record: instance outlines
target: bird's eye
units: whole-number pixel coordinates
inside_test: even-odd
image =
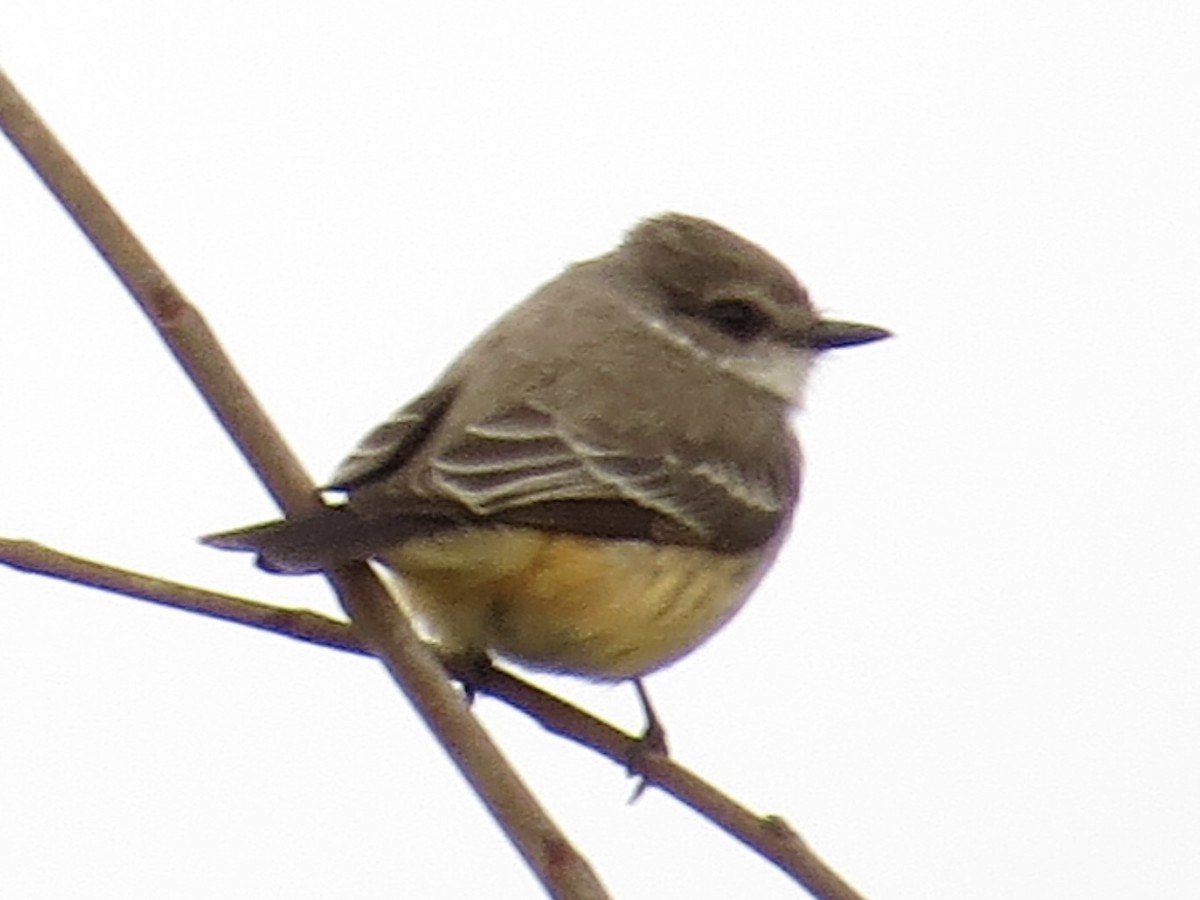
[[[726,334],[740,341],[748,341],[763,333],[769,324],[767,316],[755,305],[742,299],[732,298],[717,300],[708,305],[703,315],[716,327]]]

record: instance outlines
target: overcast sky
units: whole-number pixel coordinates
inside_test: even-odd
[[[836,869],[872,898],[1054,898],[1200,895],[1200,516],[1197,338],[1200,333],[1200,7],[1188,2],[832,3],[324,3],[5,0],[0,46],[2,65],[205,314],[312,473],[323,478],[372,423],[422,389],[474,334],[566,264],[608,250],[637,218],[669,208],[710,217],[761,243],[794,268],[823,310],[893,328],[896,340],[830,355],[797,422],[808,457],[804,503],[780,563],[742,614],[699,652],[649,680],[678,759],[756,810],[784,815]],[[539,888],[376,663],[0,568],[0,896],[16,898],[537,897]],[[275,579],[195,542],[195,536],[272,516],[271,504],[119,285],[7,144],[0,157],[0,531],[135,569],[283,604],[336,611],[320,579]],[[485,698],[478,714],[616,897],[793,897],[798,890],[771,866],[653,789],[632,807],[624,772]],[[550,686],[633,729],[640,722],[631,690],[557,679]]]

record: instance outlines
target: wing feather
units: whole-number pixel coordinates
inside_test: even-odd
[[[722,453],[689,446],[678,453],[656,454],[616,446],[561,420],[545,406],[530,400],[474,424],[456,425],[448,414],[455,391],[437,388],[401,410],[369,434],[338,469],[330,488],[348,492],[348,502],[301,520],[286,520],[208,538],[214,546],[260,552],[260,565],[282,571],[304,572],[342,560],[366,558],[410,537],[475,524],[505,524],[602,537],[650,540],[739,552],[757,547],[775,537],[786,522],[799,487],[799,451],[790,433],[784,435],[788,452],[761,454],[741,463],[722,458]]]
[[[558,528],[588,532],[586,525],[562,519],[573,511],[582,516],[594,514],[596,503],[633,505],[658,523],[659,534],[677,536],[681,542],[745,547],[759,543],[775,531],[787,513],[797,489],[796,458],[786,454],[782,466],[737,466],[701,454],[695,460],[672,454],[652,456],[629,452],[586,436],[564,424],[553,412],[531,400],[482,422],[468,426],[430,457],[424,477],[431,493],[463,505],[475,515],[498,521],[525,520],[537,506],[552,505]]]

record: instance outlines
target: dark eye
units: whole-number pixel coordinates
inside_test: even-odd
[[[730,336],[740,341],[750,340],[765,331],[769,323],[767,317],[752,303],[739,299],[724,299],[715,301],[708,305],[703,315],[716,327]]]

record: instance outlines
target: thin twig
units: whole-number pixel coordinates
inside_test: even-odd
[[[832,900],[862,900],[779,817],[756,815],[666,755],[644,752],[641,740],[506,672],[448,656],[441,660],[453,676],[473,692],[490,695],[525,713],[549,731],[588,747],[633,772],[690,807],[770,861],[809,890],[814,897]],[[57,578],[241,624],[338,650],[368,653],[347,624],[309,611],[283,609],[108,566],[64,553],[33,542],[0,538],[0,561],[21,570]]]
[[[250,627],[339,650],[372,656],[364,642],[355,635],[348,623],[306,610],[293,610],[199,588],[74,556],[29,540],[0,538],[0,562],[18,570],[47,576]]]
[[[271,494],[289,516],[313,511],[321,503],[312,483],[201,317],[6,77],[0,71],[0,126],[94,245],[143,310]],[[350,619],[382,661],[552,897],[595,898],[608,896],[590,867],[550,819],[466,707],[403,614],[365,563],[342,567],[328,574]]]

